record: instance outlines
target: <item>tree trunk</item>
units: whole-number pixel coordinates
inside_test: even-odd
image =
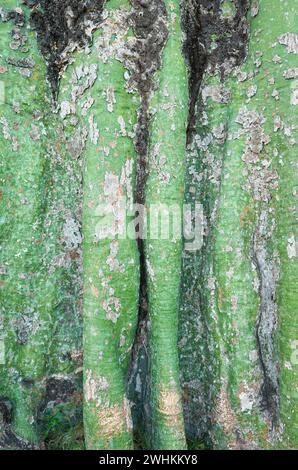
[[[66,0],[8,0],[0,3],[0,110],[1,226],[0,403],[0,448],[7,449],[269,449],[292,449],[298,447],[297,418],[297,268],[297,154],[295,136],[298,98],[296,61],[298,52],[295,18],[298,1],[211,0]],[[201,233],[201,240],[189,240],[190,221],[196,238]]]

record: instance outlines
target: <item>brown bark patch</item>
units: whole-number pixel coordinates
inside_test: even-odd
[[[225,434],[229,435],[235,431],[238,423],[237,418],[231,406],[227,393],[224,388],[222,388],[219,395],[217,399],[215,410],[215,421],[219,423],[222,427]]]
[[[164,415],[166,422],[167,426],[177,428],[179,429],[180,426],[183,426],[182,407],[180,394],[174,390],[160,390],[159,407],[159,411]]]

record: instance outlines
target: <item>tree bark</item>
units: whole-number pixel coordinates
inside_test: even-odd
[[[298,99],[296,58],[298,53],[295,17],[298,1],[239,0],[136,0],[82,1],[6,0],[0,7],[0,118],[1,220],[0,409],[0,448],[7,449],[201,449],[293,449],[297,447],[297,299],[297,157],[295,137]],[[183,228],[183,202],[192,206],[192,223],[196,224],[196,204],[203,205],[202,247],[191,249]]]

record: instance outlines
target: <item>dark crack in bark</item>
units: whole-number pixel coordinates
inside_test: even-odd
[[[223,80],[229,75],[231,68],[241,64],[245,58],[248,38],[247,12],[250,5],[250,0],[235,0],[235,15],[226,19],[222,15],[221,4],[220,0],[185,0],[182,2],[183,10],[183,22],[185,33],[184,53],[188,62],[189,74],[189,86],[190,94],[188,128],[187,131],[187,143],[190,144],[193,138],[196,127],[196,122],[199,116],[196,110],[196,106],[200,90],[202,78],[207,67],[210,72],[219,69]]]
[[[58,93],[60,75],[70,59],[70,55],[76,48],[85,48],[91,45],[92,41],[92,32],[100,25],[103,6],[106,0],[63,0],[24,0],[24,2],[31,10],[30,18],[32,27],[36,32],[39,45],[42,54],[47,62],[48,70],[48,79],[51,86],[54,103],[56,102]]]
[[[145,205],[145,190],[148,173],[147,163],[149,146],[149,128],[151,117],[149,109],[150,98],[156,87],[154,76],[161,66],[161,54],[168,36],[167,23],[167,14],[164,2],[160,0],[131,0],[133,10],[130,21],[137,39],[134,54],[136,58],[135,68],[131,78],[140,94],[141,103],[138,112],[138,119],[135,140],[135,147],[138,155],[135,203]],[[148,311],[147,278],[145,262],[144,242],[141,236],[144,227],[135,227],[139,235],[137,239],[140,259],[140,287],[138,321],[138,327],[133,347],[128,382],[128,392],[134,405],[132,409],[134,424],[136,446],[141,445],[142,435],[150,433],[150,420],[148,374],[149,361],[148,354]]]
[[[11,427],[13,420],[13,404],[8,397],[0,396],[0,449],[13,450],[34,450],[38,448],[15,434]]]
[[[215,350],[217,346],[212,339],[208,317],[210,299],[209,286],[214,276],[212,263],[214,242],[213,228],[215,223],[221,184],[221,170],[223,160],[218,160],[214,166],[207,158],[208,150],[199,144],[206,136],[207,141],[212,129],[204,124],[206,104],[202,96],[202,84],[205,74],[219,74],[222,84],[238,66],[242,64],[246,56],[249,33],[247,15],[250,4],[250,0],[234,0],[234,14],[225,17],[222,10],[223,2],[206,0],[184,0],[182,4],[183,8],[183,27],[185,32],[184,53],[187,61],[189,73],[189,112],[187,134],[187,179],[191,180],[190,175],[192,170],[196,169],[196,174],[204,175],[201,181],[194,180],[186,186],[186,197],[185,202],[193,206],[195,202],[202,203],[204,215],[204,238],[202,248],[197,252],[184,252],[182,261],[183,265],[181,311],[179,342],[186,433],[189,445],[208,447],[212,446],[212,433],[215,392],[218,380]],[[213,139],[216,145],[224,145],[226,129],[224,129],[223,138]],[[194,367],[189,367],[190,361],[194,362]],[[214,187],[210,180],[216,183]]]
[[[260,284],[259,288],[260,306],[256,327],[256,337],[261,368],[263,375],[263,383],[261,389],[261,406],[263,411],[267,412],[273,430],[277,423],[279,407],[279,380],[277,356],[275,336],[278,318],[277,312],[276,293],[277,284],[279,273],[278,267],[272,258],[268,253],[267,245],[270,231],[268,225],[268,215],[266,211],[262,210],[259,216],[256,229],[254,233],[252,247],[252,258],[258,273]]]

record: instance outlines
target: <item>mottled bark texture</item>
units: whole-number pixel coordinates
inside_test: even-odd
[[[0,423],[0,449],[141,449],[238,449],[297,448],[298,444],[297,231],[297,69],[298,39],[295,22],[298,0],[64,0],[0,0],[0,157],[1,200]],[[183,203],[203,205],[203,248],[192,252],[171,225],[167,240],[160,234],[150,239],[150,220],[145,241],[134,237],[144,224],[140,212],[135,225],[135,203],[181,211]]]
[[[263,1],[251,3],[247,18],[250,26],[250,37],[247,56],[243,65],[239,68],[239,56],[233,56],[221,41],[221,36],[214,35],[212,50],[222,50],[216,57],[207,50],[195,117],[191,116],[198,126],[190,128],[186,200],[203,202],[205,217],[205,234],[203,250],[195,254],[185,253],[184,260],[181,314],[180,355],[187,427],[191,441],[204,442],[215,448],[297,448],[297,401],[295,397],[297,386],[297,366],[293,352],[297,325],[297,313],[294,306],[297,301],[296,273],[297,269],[297,220],[296,207],[297,155],[295,136],[297,121],[296,101],[297,49],[294,14],[298,2]],[[220,17],[215,7],[198,13],[199,22],[204,25],[209,15],[220,28],[233,24],[245,2],[223,2]],[[239,33],[238,51],[247,32],[243,17]]]
[[[161,233],[156,240],[149,238],[145,243],[145,255],[147,267],[150,328],[149,332],[150,364],[150,380],[152,419],[152,447],[159,449],[181,449],[186,448],[179,376],[179,369],[177,345],[179,297],[182,246],[181,239],[176,239],[173,226],[169,233],[169,239],[163,240]],[[149,174],[146,187],[146,203],[149,207],[153,204],[159,206],[162,214],[163,207],[178,206],[182,212],[183,196],[183,186],[185,170],[187,105],[188,101],[187,80],[185,61],[181,51],[182,41],[179,1],[165,1],[168,15],[168,38],[163,51],[161,69],[158,75],[159,86],[150,103],[154,110],[151,126],[148,170]]]
[[[81,238],[78,220],[80,213],[79,194],[81,170],[77,160],[73,159],[65,144],[64,131],[59,119],[52,111],[51,92],[46,80],[46,65],[38,48],[35,32],[29,26],[30,11],[21,2],[10,0],[1,6],[0,32],[1,40],[0,74],[1,86],[0,120],[1,136],[1,299],[1,341],[3,336],[3,359],[0,366],[1,448],[20,448],[43,447],[46,441],[47,446],[76,448],[82,442],[81,409],[81,365],[80,264],[80,248]]]

